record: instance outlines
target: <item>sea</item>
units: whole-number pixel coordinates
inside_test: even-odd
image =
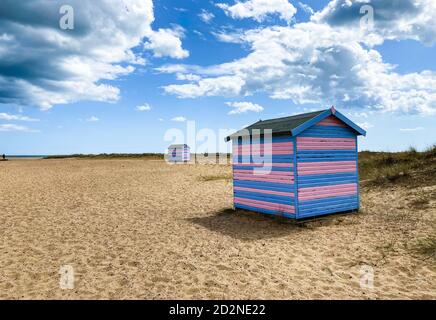
[[[46,157],[49,155],[7,155],[6,153],[6,159],[37,159]],[[0,160],[2,156],[2,154],[1,153],[0,156]]]

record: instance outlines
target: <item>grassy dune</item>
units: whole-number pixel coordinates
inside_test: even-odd
[[[377,152],[363,151],[359,153],[359,170],[360,180],[363,186],[383,186],[391,184],[399,184],[411,186],[433,185],[436,184],[436,144],[423,152],[419,152],[412,148],[407,151],[394,153],[388,152]]]

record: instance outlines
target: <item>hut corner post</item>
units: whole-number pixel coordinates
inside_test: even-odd
[[[356,162],[356,176],[357,194],[357,207],[356,212],[358,212],[360,208],[360,186],[359,169],[358,160],[359,156],[358,151],[358,137],[356,134],[355,138],[355,142]]]
[[[232,145],[231,144],[232,155],[231,159],[232,159],[231,163],[232,171],[232,202],[233,210],[236,210],[235,202],[235,198],[234,179],[234,153],[235,141],[236,143],[236,147],[239,148],[239,140],[233,138],[230,140]],[[238,162],[239,160],[239,156],[237,161]]]
[[[295,136],[292,137],[293,145],[293,162],[294,182],[294,207],[295,219],[298,219],[299,212],[298,195],[298,179],[297,160],[297,141]]]

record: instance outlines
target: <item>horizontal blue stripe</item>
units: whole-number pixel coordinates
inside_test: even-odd
[[[352,183],[357,183],[357,173],[335,173],[331,174],[323,174],[298,176],[298,187],[301,188],[320,186],[336,185]]]
[[[268,190],[279,191],[290,192],[294,192],[294,184],[278,183],[271,182],[255,181],[234,180],[233,182],[234,186],[262,189]]]
[[[337,126],[323,126],[315,125],[311,127],[300,133],[298,136],[305,137],[329,137],[348,138],[352,137],[351,138],[356,136],[356,132],[351,129]]]
[[[291,167],[281,167],[267,166],[263,167],[255,166],[240,166],[234,165],[233,168],[235,170],[252,170],[255,168],[257,169],[255,170],[269,171],[267,170],[274,171],[282,171],[293,172],[293,168]]]
[[[299,207],[299,213],[304,214],[311,212],[309,213],[314,213],[320,211],[320,212],[328,210],[331,210],[332,212],[336,211],[336,212],[340,211],[344,211],[343,207],[348,208],[357,208],[357,202],[349,202],[347,203],[339,203],[328,205],[317,207],[303,208]]]
[[[333,207],[308,211],[300,212],[298,213],[298,217],[299,219],[304,218],[317,216],[329,214],[336,213],[358,209],[357,205],[352,204],[354,205],[349,205]]]
[[[294,199],[289,196],[274,195],[255,192],[242,191],[238,190],[234,190],[234,196],[242,198],[264,201],[283,204],[292,205],[294,204]]]
[[[352,172],[348,173],[333,173],[321,174],[303,175],[299,175],[299,182],[313,181],[316,180],[324,179],[328,180],[346,178],[355,178],[357,177],[356,172]]]
[[[237,208],[251,211],[263,213],[275,215],[279,215],[288,218],[295,218],[295,215],[293,214],[285,213],[273,210],[264,209],[246,205],[235,203],[234,205],[236,209]]]
[[[299,187],[302,188],[309,187],[328,186],[332,186],[342,184],[356,183],[356,179],[341,179],[343,180],[329,181],[314,181],[302,183],[299,182]]]

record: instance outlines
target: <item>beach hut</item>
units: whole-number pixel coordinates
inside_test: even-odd
[[[168,147],[167,161],[171,162],[178,163],[188,162],[190,159],[190,147],[186,144],[173,144]]]
[[[226,141],[233,141],[233,183],[234,207],[269,214],[274,214],[297,219],[348,211],[359,210],[358,160],[357,135],[367,135],[365,131],[332,107],[329,109],[286,117],[259,121],[227,137]]]

